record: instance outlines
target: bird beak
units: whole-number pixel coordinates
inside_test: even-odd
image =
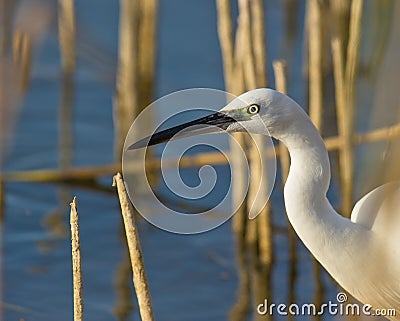
[[[236,122],[236,120],[225,113],[217,112],[208,116],[179,125],[153,134],[138,141],[131,145],[126,149],[131,150],[137,149],[145,147],[158,144],[172,140],[197,135],[205,134],[218,133],[222,130],[226,130],[229,126],[231,124]]]

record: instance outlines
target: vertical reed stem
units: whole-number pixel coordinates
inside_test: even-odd
[[[286,78],[285,74],[286,68],[286,63],[282,60],[277,60],[273,62],[273,67],[275,75],[275,86],[278,91],[284,94],[288,93],[287,92],[286,85]],[[290,164],[290,160],[289,153],[285,145],[280,142],[279,145],[279,155],[281,167],[282,177],[282,183],[285,184],[289,171]]]
[[[322,125],[322,99],[323,95],[322,80],[322,39],[321,16],[321,3],[317,0],[308,0],[308,32],[309,54],[309,115],[317,129],[321,131]]]
[[[156,49],[156,39],[157,17],[157,8],[158,0],[140,0],[140,21],[138,35],[139,46],[137,46],[138,52],[138,76],[140,80],[138,83],[139,88],[138,89],[140,100],[139,105],[141,109],[150,104],[153,97],[153,82],[155,69]]]
[[[356,70],[358,63],[358,57],[361,33],[361,23],[363,4],[363,0],[352,0],[349,33],[349,42],[347,48],[346,66],[344,72],[344,87],[346,111],[346,117],[343,118],[343,151],[341,154],[342,176],[343,192],[343,209],[345,216],[349,217],[350,216],[353,200],[353,192],[354,160],[354,147],[352,140],[354,133],[355,105],[355,84]]]
[[[15,4],[15,0],[0,0],[0,56],[4,56],[8,50],[10,46],[11,38],[11,28],[13,13],[13,8]]]
[[[114,181],[113,185],[117,187],[121,208],[125,229],[131,262],[133,275],[133,281],[139,305],[140,314],[143,321],[150,321],[154,320],[151,297],[145,268],[143,258],[138,232],[136,225],[134,210],[125,188],[124,182],[120,173],[114,176]]]
[[[29,80],[31,71],[32,57],[32,42],[31,37],[28,33],[17,30],[14,34],[13,43],[13,56],[14,62],[17,67],[19,72],[20,82],[20,89],[23,94],[27,89],[29,84]]]
[[[223,59],[223,63],[225,86],[228,91],[232,90],[233,84],[232,85],[233,79],[229,78],[233,75],[234,64],[233,41],[232,26],[231,11],[230,4],[230,0],[217,0],[216,3],[217,5],[218,23],[217,22],[219,40]]]
[[[62,68],[64,73],[71,73],[74,71],[76,62],[75,61],[75,19],[74,0],[58,0],[59,8],[59,13],[58,11],[59,18],[58,22],[59,32],[59,40],[61,52]]]
[[[240,35],[242,51],[243,55],[241,56],[241,60],[246,88],[248,90],[257,88],[257,83],[255,69],[255,64],[253,50],[253,44],[251,30],[251,20],[249,8],[249,4],[248,0],[239,0],[239,12],[240,12],[238,20],[239,20]]]
[[[120,13],[119,36],[119,56],[117,76],[117,83],[115,104],[114,120],[116,133],[115,134],[115,154],[117,159],[120,159],[124,138],[128,131],[130,126],[138,112],[138,105],[139,101],[138,92],[138,30],[138,11],[140,7],[138,0],[120,0]]]
[[[267,86],[267,77],[266,54],[265,37],[264,8],[262,0],[252,0],[250,3],[251,15],[252,39],[254,56],[255,64],[255,73],[257,85],[258,88],[263,88]]]
[[[337,116],[338,128],[339,136],[343,136],[345,131],[346,123],[346,112],[345,89],[344,70],[344,66],[342,52],[342,44],[339,38],[334,38],[331,44],[332,50],[333,68],[335,88],[336,110]]]
[[[72,258],[73,279],[74,299],[74,321],[83,321],[83,313],[84,309],[82,288],[83,288],[82,278],[81,261],[80,240],[79,229],[78,208],[77,199],[78,198],[74,197],[70,205],[71,206],[70,219],[71,230]]]
[[[288,239],[289,245],[289,275],[288,280],[289,289],[288,293],[289,293],[288,303],[293,303],[295,298],[295,284],[297,276],[296,267],[297,263],[296,246],[296,233],[287,218]],[[278,91],[284,94],[287,94],[286,77],[285,73],[286,67],[285,62],[281,60],[273,61],[273,66],[275,74],[275,86]],[[284,144],[280,142],[279,145],[279,155],[281,167],[282,184],[284,185],[286,181],[289,172],[290,164],[290,158],[288,150]]]
[[[236,247],[237,251],[236,255],[238,270],[239,283],[236,303],[232,308],[229,314],[229,320],[234,321],[239,321],[245,318],[250,308],[249,296],[250,286],[250,276],[247,267],[247,261],[245,237],[245,230],[247,219],[247,210],[246,201],[240,204],[238,203],[244,193],[246,177],[244,177],[246,164],[241,161],[241,157],[234,156],[241,153],[241,148],[245,148],[245,142],[244,135],[240,133],[234,133],[232,139],[236,139],[240,146],[236,144],[231,144],[232,164],[233,181],[232,196],[233,208],[239,208],[232,219],[232,228],[236,238]],[[217,0],[218,26],[218,34],[222,52],[225,85],[226,89],[231,93],[238,95],[244,90],[244,80],[241,62],[242,57],[241,32],[240,21],[235,36],[236,40],[234,44],[233,37],[231,9],[230,0]]]

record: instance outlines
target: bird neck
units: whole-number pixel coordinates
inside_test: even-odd
[[[328,189],[330,180],[330,167],[328,155],[325,145],[320,135],[307,115],[301,110],[293,123],[286,128],[284,134],[280,135],[279,139],[286,145],[290,153],[291,163],[289,174],[284,191],[286,211],[290,222],[300,238],[318,260],[323,261],[323,258],[320,257],[321,253],[328,249],[324,245],[334,243],[332,239],[333,232],[343,225],[343,218],[334,211],[326,197],[326,193]]]

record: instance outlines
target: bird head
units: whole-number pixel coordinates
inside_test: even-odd
[[[219,111],[208,116],[197,119],[153,134],[136,142],[128,147],[129,150],[141,148],[147,146],[154,145],[174,139],[203,134],[215,133],[219,133],[224,130],[231,132],[248,132],[252,134],[262,134],[279,138],[280,134],[285,132],[286,128],[291,124],[293,117],[293,104],[297,105],[294,101],[285,95],[268,88],[262,88],[249,91],[237,97]]]

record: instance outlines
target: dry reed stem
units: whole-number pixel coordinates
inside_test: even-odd
[[[262,0],[252,0],[250,8],[251,10],[252,32],[252,36],[253,48],[255,64],[256,68],[255,68],[257,87],[262,88],[267,86],[267,76],[266,55],[265,38],[264,15],[264,8]]]
[[[233,39],[231,9],[229,0],[217,0],[218,26],[218,33],[223,61],[225,85],[228,91],[236,95],[241,93],[244,88],[244,79],[241,64],[243,46],[241,46],[241,31],[240,22],[235,36],[236,40],[234,44]],[[243,236],[245,228],[246,218],[245,204],[238,203],[244,192],[246,179],[244,176],[246,171],[244,170],[247,164],[243,162],[241,157],[234,157],[241,153],[241,149],[245,147],[245,140],[243,134],[239,133],[234,133],[231,139],[235,139],[239,145],[235,144],[231,144],[232,165],[232,171],[234,175],[233,179],[235,183],[232,190],[232,195],[233,207],[238,209],[232,220],[232,228],[234,232],[239,237]]]
[[[245,148],[245,139],[243,134],[234,132],[234,136],[230,139],[235,139],[240,144],[231,144],[231,156],[232,161],[231,166],[233,175],[232,179],[234,183],[232,191],[232,200],[234,208],[239,208],[232,219],[232,228],[236,237],[237,255],[237,259],[239,283],[237,299],[229,314],[229,320],[234,321],[238,321],[244,319],[248,314],[250,307],[249,297],[250,285],[250,276],[247,267],[247,256],[245,252],[245,231],[247,219],[247,210],[246,201],[238,203],[246,188],[244,183],[246,180],[246,162],[242,162],[242,158],[234,156],[240,154],[242,148]],[[242,93],[244,89],[244,75],[242,67],[243,51],[242,20],[239,16],[238,25],[235,36],[235,43],[233,39],[231,9],[229,0],[217,0],[218,24],[218,33],[223,61],[225,86],[228,91],[236,95]]]
[[[345,216],[350,216],[353,200],[353,192],[354,160],[354,153],[352,141],[354,130],[355,108],[355,84],[356,70],[358,63],[358,57],[361,33],[361,21],[363,5],[363,0],[352,0],[349,33],[349,41],[347,49],[346,63],[344,73],[344,91],[346,111],[346,117],[343,117],[343,131],[342,135],[343,139],[343,148],[340,154],[340,160],[342,169],[343,211]]]
[[[29,80],[31,72],[32,58],[32,40],[30,35],[22,31],[18,30],[14,33],[13,42],[13,58],[14,62],[17,67],[20,74],[19,76],[20,82],[20,88],[21,92],[25,92],[27,89],[29,84]]]
[[[242,67],[244,77],[246,86],[246,89],[255,89],[257,86],[257,81],[255,71],[255,64],[253,52],[253,44],[251,30],[251,20],[248,0],[239,0],[239,26],[238,26],[240,34],[240,47],[242,51],[240,66]],[[258,189],[260,184],[260,180],[261,174],[259,169],[260,163],[257,149],[254,142],[249,139],[250,143],[250,148],[248,153],[250,176],[250,182],[247,200],[247,209],[250,210],[256,198]],[[257,238],[257,220],[255,219],[247,222],[246,240],[248,245],[253,246],[256,244]]]
[[[278,91],[284,94],[287,93],[285,72],[286,68],[286,64],[283,60],[278,60],[273,62],[273,67],[275,75],[275,86]],[[280,142],[279,145],[279,150],[282,178],[282,183],[285,183],[289,172],[290,162],[289,152],[284,144]]]
[[[15,0],[0,0],[0,56],[5,56],[9,48],[11,41],[11,29],[13,14],[13,9],[15,4]]]
[[[231,15],[230,0],[216,0],[217,8],[218,19],[217,23],[218,33],[222,56],[223,58],[223,68],[224,72],[225,86],[228,90],[232,90],[232,83],[234,79],[229,78],[233,76],[234,63],[233,46],[232,22]]]
[[[322,80],[322,40],[321,5],[318,0],[308,0],[308,16],[307,14],[308,22],[309,66],[309,111],[310,117],[318,130],[321,131],[322,125],[322,99],[323,95]]]
[[[83,313],[84,309],[82,288],[83,288],[82,278],[81,261],[80,240],[79,229],[78,208],[77,199],[75,196],[70,204],[71,208],[70,216],[71,234],[72,256],[73,284],[74,296],[74,321],[83,321]]]
[[[76,62],[75,61],[75,17],[74,0],[58,0],[59,9],[58,12],[59,41],[61,53],[62,67],[64,73],[71,73],[74,71]]]
[[[338,38],[343,44],[347,43],[348,37],[348,24],[349,10],[351,1],[345,0],[336,0],[334,1],[330,1],[329,5],[332,13],[333,21],[333,31],[332,29],[333,38]],[[341,55],[343,56],[343,49],[342,47]]]
[[[128,131],[130,126],[138,112],[138,105],[139,101],[138,92],[138,16],[139,3],[138,0],[120,0],[119,38],[119,47],[118,51],[119,55],[118,62],[116,93],[115,101],[114,105],[115,109],[114,113],[115,135],[115,141],[114,146],[116,159],[120,159],[124,138]]]
[[[157,13],[158,0],[140,0],[140,21],[138,35],[138,39],[140,46],[137,47],[138,51],[138,77],[140,80],[138,83],[139,87],[138,90],[140,98],[139,105],[141,109],[150,104],[153,97],[153,82],[155,70],[156,46]]]
[[[152,302],[145,268],[142,253],[138,232],[136,225],[134,209],[129,199],[121,174],[119,173],[114,176],[113,186],[117,186],[119,198],[125,229],[131,262],[133,275],[133,281],[139,305],[140,314],[143,321],[149,321],[154,320],[154,317],[152,307]]]
[[[271,230],[270,213],[270,208],[267,198],[266,200],[269,181],[268,180],[268,159],[264,157],[266,150],[264,137],[260,135],[255,135],[253,149],[252,151],[254,160],[251,166],[253,176],[258,178],[258,191],[253,191],[253,193],[259,193],[258,197],[262,197],[257,201],[266,203],[260,214],[256,217],[258,252],[258,260],[264,267],[263,272],[268,272],[265,275],[266,281],[269,282],[269,272],[273,258],[272,234]],[[251,18],[252,44],[254,56],[254,60],[255,80],[258,87],[267,87],[267,81],[266,53],[265,38],[264,15],[263,0],[255,0],[250,2]],[[253,170],[252,166],[256,166]],[[266,268],[268,271],[264,271]]]
[[[336,110],[337,116],[338,127],[339,135],[342,136],[345,130],[346,105],[345,98],[345,93],[344,72],[344,66],[342,54],[342,44],[339,38],[334,38],[331,43],[332,51],[333,66],[335,87]]]
[[[296,234],[292,226],[288,220],[286,215],[287,221],[288,236],[289,246],[289,256],[290,260],[289,264],[289,281],[288,283],[290,291],[289,292],[290,299],[292,299],[294,294],[294,290],[296,278],[296,265],[297,261],[296,248]],[[286,78],[285,69],[286,71],[286,66],[285,62],[279,60],[273,62],[273,66],[275,73],[275,86],[278,91],[284,94],[287,94]],[[282,183],[285,184],[287,178],[289,173],[290,163],[290,156],[287,147],[281,142],[279,142],[279,150],[281,169]]]
[[[241,66],[242,64],[244,78],[247,90],[253,89],[257,88],[257,83],[255,69],[255,64],[253,52],[253,46],[251,30],[251,20],[248,0],[239,0],[239,26],[240,38],[241,40],[240,47],[242,51],[241,60]]]

